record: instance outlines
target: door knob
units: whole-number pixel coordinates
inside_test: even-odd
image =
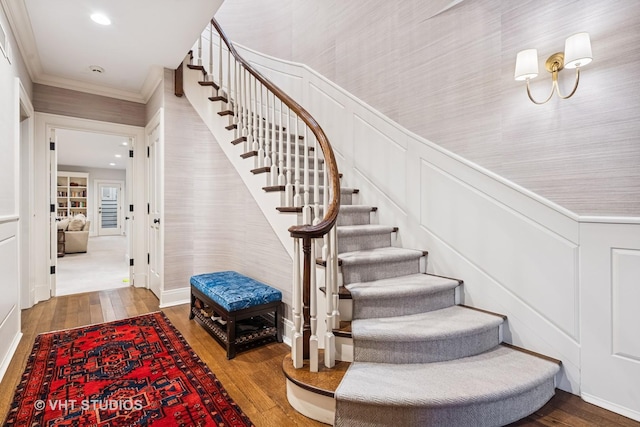
[[[160,219],[157,218],[153,220],[154,225],[155,224],[159,224],[160,223]]]

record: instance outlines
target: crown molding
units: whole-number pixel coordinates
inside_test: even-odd
[[[140,93],[112,88],[60,77],[48,75],[43,73],[32,81],[35,83],[77,91],[128,101],[140,103],[146,103],[147,101]]]
[[[32,80],[35,81],[38,76],[43,74],[43,69],[41,64],[37,47],[26,7],[25,2],[20,0],[0,0],[3,7],[23,61]]]

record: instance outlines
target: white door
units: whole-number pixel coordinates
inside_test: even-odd
[[[135,176],[134,169],[134,149],[133,144],[134,138],[129,138],[129,154],[126,171],[126,185],[125,189],[126,199],[124,221],[125,219],[125,233],[127,237],[127,249],[126,258],[129,264],[129,274],[130,284],[133,285],[135,280],[134,273],[134,251],[135,240],[133,231],[134,227],[134,181],[133,177]]]
[[[57,200],[57,145],[55,129],[51,129],[49,143],[50,147],[49,154],[49,173],[50,195],[50,246],[49,257],[50,271],[49,278],[50,296],[56,296],[56,272],[58,252],[57,210],[58,203]],[[61,252],[64,252],[61,246]]]
[[[162,216],[163,200],[162,161],[163,155],[162,138],[163,134],[162,127],[162,109],[147,128],[147,158],[146,162],[147,168],[147,206],[148,252],[147,256],[148,266],[149,287],[160,300],[163,277],[163,237]]]
[[[98,235],[102,236],[107,235],[122,235],[122,226],[121,222],[122,206],[122,192],[123,182],[97,182],[97,192],[96,196],[98,217]]]

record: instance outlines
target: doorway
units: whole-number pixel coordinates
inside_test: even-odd
[[[56,296],[126,287],[131,285],[126,233],[123,226],[123,194],[125,190],[130,144],[128,137],[69,129],[58,128],[54,131],[56,143],[55,149],[56,165],[56,218],[58,234],[56,281]],[[82,224],[82,229],[77,231],[78,223]]]
[[[125,184],[125,181],[113,181],[95,180],[96,192],[95,204],[97,207],[97,232],[98,236],[126,235],[123,226],[123,199],[122,195]]]
[[[146,260],[144,226],[143,222],[146,213],[144,209],[144,157],[135,155],[137,142],[144,148],[144,128],[139,127],[44,113],[35,113],[35,164],[32,170],[35,183],[34,199],[48,202],[36,204],[33,234],[47,240],[45,244],[41,244],[32,252],[32,263],[35,268],[36,281],[34,285],[34,303],[46,300],[58,294],[56,279],[59,274],[58,260],[71,259],[71,254],[58,258],[50,248],[56,248],[56,220],[57,203],[55,187],[57,183],[49,184],[57,174],[58,162],[54,166],[50,160],[56,158],[56,141],[60,133],[66,131],[78,131],[98,135],[119,136],[121,143],[127,142],[127,148],[117,158],[113,152],[112,157],[102,170],[113,168],[110,163],[126,162],[124,177],[120,176],[96,177],[113,181],[124,181],[125,185],[120,194],[123,214],[120,221],[121,229],[124,234],[124,252],[120,257],[127,271],[119,281],[126,286],[147,287]],[[91,221],[90,228],[91,238],[97,237],[97,210],[93,200],[95,174],[90,174],[87,187],[86,208],[86,217]],[[85,274],[85,283],[89,284],[95,275]],[[99,236],[105,239],[123,237],[119,236]],[[84,254],[90,254],[91,242],[89,242],[88,251]],[[75,154],[79,154],[81,150],[74,150]]]

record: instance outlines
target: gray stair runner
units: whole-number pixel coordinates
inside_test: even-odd
[[[336,392],[335,426],[499,426],[521,419],[543,406],[555,393],[555,376],[560,367],[554,362],[500,345],[503,317],[455,305],[456,288],[462,283],[457,280],[421,273],[420,260],[424,255],[423,251],[392,247],[393,227],[370,224],[372,207],[343,204],[337,222],[339,256],[344,286],[351,292],[353,320],[351,326],[354,350],[354,359]]]

